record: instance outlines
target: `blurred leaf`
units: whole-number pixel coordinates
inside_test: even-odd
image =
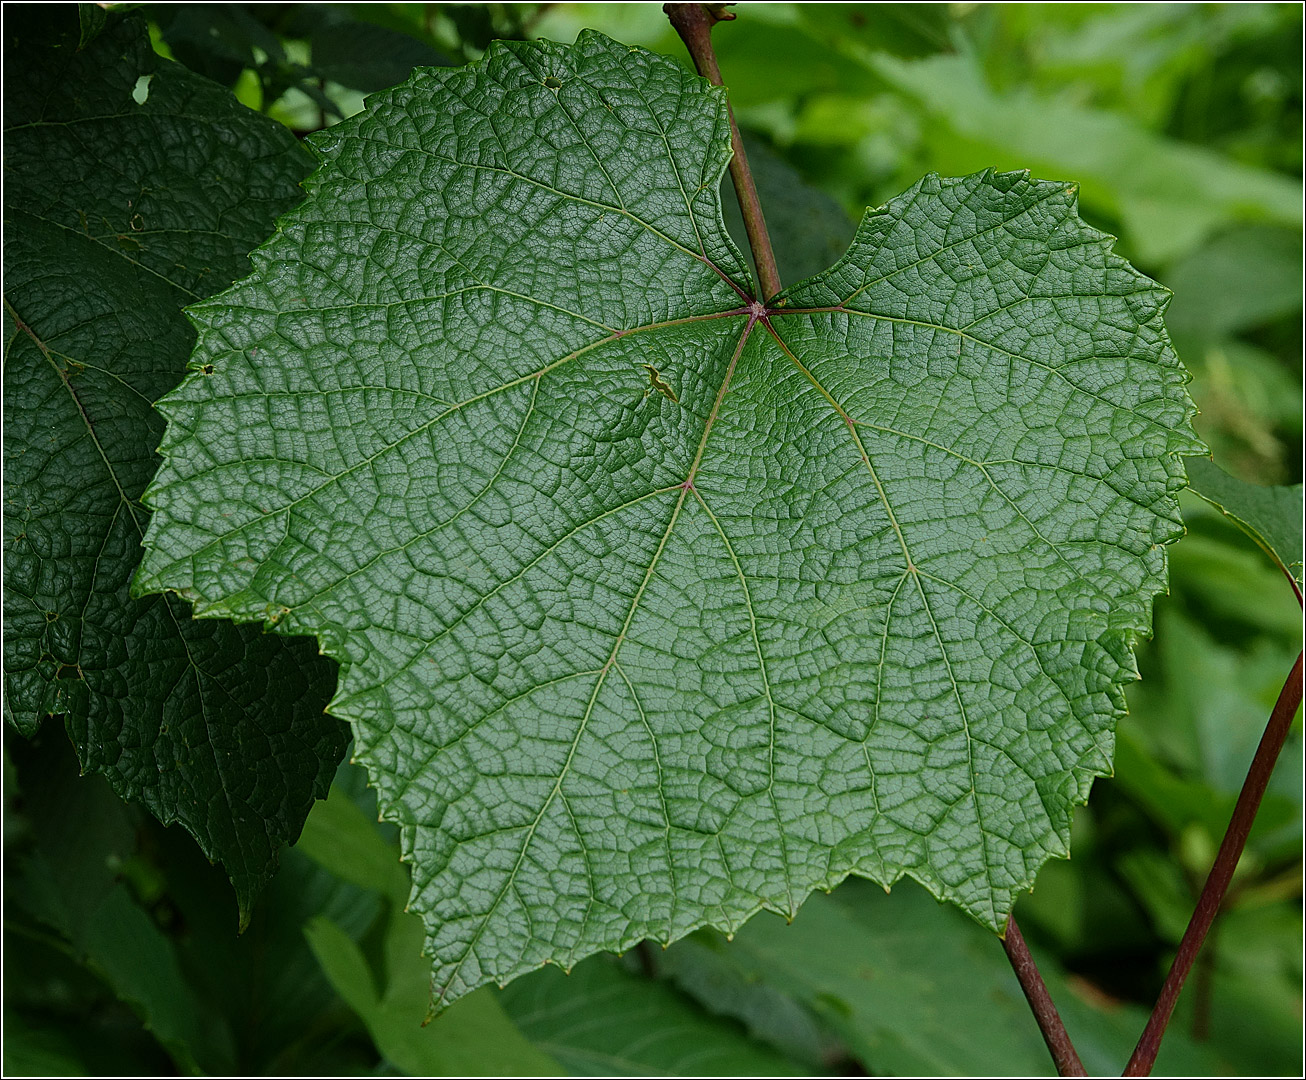
[[[214,901],[216,875],[179,842],[167,837],[155,854],[167,872],[167,899],[174,907],[174,932],[183,968],[205,1011],[224,1017],[232,1030],[236,1072],[243,1074],[316,1075],[322,1070],[348,1072],[370,1069],[376,1060],[366,1037],[325,976],[302,934],[304,922],[315,915],[326,917],[356,940],[362,940],[384,916],[385,904],[375,893],[343,882],[290,849],[245,932],[237,937]]]
[[[1151,129],[1164,128],[1184,90],[1218,57],[1246,38],[1284,30],[1287,20],[1272,10],[1276,5],[1248,3],[1196,5],[1159,2],[1155,4],[1010,4],[988,13],[1001,25],[985,51],[986,69],[992,78],[1028,82],[1077,102],[1129,111]]]
[[[486,4],[445,4],[444,15],[451,20],[457,29],[460,38],[475,49],[482,50],[486,49],[495,36],[493,20]]]
[[[1116,779],[1122,789],[1148,811],[1153,820],[1163,825],[1172,837],[1178,838],[1186,827],[1199,823],[1212,843],[1220,840],[1228,824],[1236,801],[1236,793],[1214,788],[1209,784],[1186,778],[1177,770],[1166,765],[1151,754],[1130,725],[1119,732],[1117,739]],[[1299,802],[1287,795],[1272,793],[1265,797],[1252,834],[1259,839],[1291,825],[1298,819]]]
[[[26,777],[23,809],[32,829],[33,851],[21,862],[19,881],[6,884],[8,897],[70,941],[75,956],[100,976],[122,1002],[128,1004],[184,1071],[221,1070],[231,1059],[228,1045],[217,1025],[205,1023],[199,1003],[180,968],[173,945],[132,898],[126,885],[116,880],[112,865],[133,851],[135,832],[128,810],[99,776],[78,777],[60,735],[39,736],[30,748],[15,744],[11,751]]]
[[[1259,3],[1251,4],[1202,5],[1209,10],[1231,13],[1212,21],[1223,22],[1228,33],[1209,35],[1203,43],[1199,66],[1181,88],[1169,122],[1169,133],[1190,141],[1206,144],[1241,161],[1277,168],[1290,175],[1300,175],[1302,163],[1302,6],[1297,4]],[[1177,5],[1190,20],[1193,9]]]
[[[713,34],[713,44],[736,110],[751,110],[772,102],[790,102],[817,93],[858,93],[884,86],[882,80],[856,59],[844,55],[833,45],[846,40],[865,48],[911,58],[950,48],[949,28],[953,16],[945,5],[893,4],[812,5],[792,3],[748,4],[735,10],[736,19]],[[532,29],[533,36],[570,43],[583,28],[593,28],[626,43],[642,45],[691,66],[689,56],[657,4],[578,3],[550,5]]]
[[[1204,623],[1206,632],[1217,640],[1254,650],[1255,642],[1246,639],[1261,636],[1281,646],[1279,653],[1284,658],[1275,689],[1276,693],[1301,642],[1301,608],[1281,571],[1231,519],[1194,494],[1185,492],[1182,503],[1189,534],[1173,551],[1171,590],[1183,592],[1184,609]],[[1266,715],[1275,698],[1272,693],[1266,704]]]
[[[1231,476],[1208,458],[1194,457],[1185,460],[1190,489],[1228,516],[1260,546],[1278,567],[1300,584],[1303,580],[1303,485],[1272,487],[1252,485]]]
[[[89,1074],[76,1047],[72,1045],[67,1033],[54,1025],[38,1027],[29,1024],[20,1012],[6,1008],[4,1012],[3,1069],[4,1076],[81,1076]]]
[[[803,1064],[811,1071],[836,1070],[850,1059],[847,1048],[827,1023],[788,994],[786,986],[775,986],[755,977],[740,966],[729,963],[714,950],[681,943],[655,961],[660,974],[669,974],[676,986],[688,996],[702,1003],[710,1012],[733,1018],[744,1024],[751,1036]]]
[[[295,849],[342,880],[361,887],[375,890],[402,908],[406,904],[410,889],[409,875],[399,861],[397,848],[381,839],[376,821],[371,821],[340,787],[334,784],[326,801],[316,804],[307,821]]]
[[[203,3],[150,4],[149,13],[158,22],[163,39],[175,58],[193,71],[225,86],[232,87],[242,70],[267,68],[269,73],[288,61],[279,36],[247,11],[246,5]]]
[[[1209,340],[1176,338],[1176,344],[1195,379],[1190,388],[1200,411],[1194,422],[1201,436],[1208,441],[1214,457],[1236,472],[1270,484],[1293,475],[1300,467],[1289,448],[1300,443],[1302,430],[1301,381],[1291,366],[1265,349],[1234,339]]]
[[[1117,732],[1116,784],[1162,828],[1172,846],[1196,824],[1212,853],[1220,840],[1275,700],[1300,645],[1301,611],[1282,577],[1232,524],[1208,509],[1207,516],[1188,514],[1196,533],[1177,546],[1172,569],[1172,598],[1156,605],[1157,642],[1139,652],[1143,680],[1129,691],[1131,714]],[[1251,835],[1248,853],[1253,862],[1297,858],[1300,853],[1302,764],[1298,736],[1294,735],[1274,772]],[[1209,864],[1193,865],[1194,872],[1204,876]]]
[[[1026,168],[1036,175],[1073,180],[1079,184],[1084,207],[1119,218],[1125,226],[1124,237],[1140,262],[1162,263],[1188,253],[1216,230],[1236,221],[1262,221],[1301,226],[1302,185],[1280,175],[1234,162],[1217,153],[1150,133],[1125,114],[1098,110],[1027,93],[997,93],[987,85],[973,56],[939,56],[908,62],[880,54],[867,54],[864,62],[902,92],[918,100],[931,120],[922,129],[933,155],[930,166],[953,175],[991,166],[1001,169]]]
[[[384,907],[378,894],[343,883],[291,849],[246,929],[239,937],[230,918],[230,901],[221,869],[210,864],[181,830],[161,828],[115,799],[95,776],[78,780],[70,746],[53,734],[40,736],[32,750],[12,740],[23,786],[22,817],[35,816],[14,849],[6,847],[5,1006],[20,1007],[30,1019],[79,1033],[72,1041],[86,1070],[100,1074],[145,1075],[175,1072],[149,1036],[125,1025],[114,996],[128,1002],[186,1069],[238,1075],[318,1075],[321,1071],[363,1072],[375,1065],[375,1054],[327,981],[302,936],[303,921],[319,912],[360,940]],[[27,922],[29,910],[71,941],[60,950],[62,937]],[[6,796],[18,791],[13,777],[7,777]]]
[[[1238,1062],[1242,1075],[1281,1076],[1302,1076],[1302,918],[1299,892],[1295,902],[1256,909],[1239,909],[1223,913],[1216,923],[1210,945],[1214,967],[1209,1004],[1210,1039]],[[1190,1026],[1196,1001],[1180,999],[1184,1007],[1171,1028]]]
[[[1195,753],[1196,773],[1220,792],[1237,795],[1264,728],[1277,691],[1292,664],[1292,655],[1285,647],[1271,648],[1268,643],[1256,651],[1218,643],[1203,625],[1173,610],[1163,612],[1165,637],[1158,642],[1165,670],[1165,692],[1178,711],[1171,724],[1186,735]]]
[[[1166,851],[1151,847],[1137,847],[1120,853],[1113,861],[1115,869],[1132,887],[1133,894],[1141,900],[1157,932],[1170,943],[1177,945],[1181,939],[1192,915],[1196,898],[1180,867]]]
[[[1089,888],[1095,867],[1092,855],[1092,849],[1083,836],[1084,823],[1092,819],[1091,810],[1082,809],[1077,812],[1071,842],[1072,860],[1053,860],[1041,869],[1035,888],[1019,902],[1021,928],[1027,936],[1033,931],[1039,938],[1055,945],[1057,954],[1063,956],[1074,953],[1087,945],[1088,907],[1100,898],[1100,891]]]
[[[1174,334],[1216,338],[1241,332],[1302,309],[1302,252],[1300,231],[1270,226],[1246,225],[1222,233],[1179,262],[1165,276],[1164,282],[1175,294],[1166,314],[1166,323]]]
[[[913,886],[901,886],[887,896],[870,884],[850,879],[831,896],[811,896],[791,926],[764,915],[746,925],[732,942],[704,931],[671,947],[662,964],[676,982],[714,955],[719,963],[734,967],[740,977],[778,987],[821,1016],[847,1043],[869,1073],[905,1075],[1051,1075],[1053,1070],[1039,1032],[995,936],[938,904]],[[1039,964],[1090,1074],[1118,1072],[1146,1018],[1141,1009],[1121,1007],[1107,1013],[1088,1004],[1072,992],[1051,961],[1040,955]],[[1162,1068],[1183,1072],[1220,1071],[1220,1059],[1179,1036],[1163,1048]]]
[[[449,66],[451,60],[418,41],[382,28],[359,22],[332,22],[321,27],[311,38],[314,71],[326,79],[366,92],[379,90],[406,80],[417,66]]]
[[[370,1017],[376,1010],[379,1003],[379,993],[365,955],[351,937],[329,919],[319,916],[305,924],[305,934],[315,955],[332,983],[349,1006],[362,1017]]]
[[[416,66],[448,66],[455,61],[408,31],[416,26],[397,29],[358,17],[345,5],[325,4],[303,4],[294,6],[286,20],[279,28],[286,36],[306,40],[310,51],[312,72],[319,77],[367,93],[385,88],[405,80]]]
[[[99,4],[84,3],[78,5],[79,29],[78,51],[86,48],[91,42],[106,26],[108,17],[104,7]]]
[[[736,1023],[705,1014],[669,987],[624,971],[608,957],[594,957],[578,965],[568,976],[553,966],[511,984],[500,996],[505,1010],[539,1048],[551,1054],[574,1076],[732,1076],[800,1075],[806,1072],[794,1062],[752,1041]]]

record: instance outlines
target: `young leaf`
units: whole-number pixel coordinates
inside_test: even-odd
[[[866,218],[842,261],[763,308],[722,225],[718,184],[730,153],[724,93],[655,56],[587,32],[573,45],[499,44],[469,69],[421,72],[315,142],[324,163],[243,284],[190,310],[200,332],[192,377],[159,405],[169,419],[138,589],[178,591],[203,615],[265,621],[288,633],[312,633],[343,666],[332,711],[350,721],[385,814],[400,824],[441,998],[649,937],[667,942],[705,924],[732,930],[763,906],[791,916],[808,892],[856,873],[886,884],[908,873],[996,930],[1046,857],[1066,854],[1071,807],[1107,769],[1134,637],[1149,630],[1151,596],[1164,587],[1164,545],[1179,535],[1180,453],[1194,452],[1184,374],[1160,323],[1166,293],[1109,252],[1110,239],[1077,219],[1073,188],[1013,174],[926,180]]]
[[[1299,585],[1303,582],[1303,491],[1301,485],[1268,487],[1249,484],[1230,475],[1208,458],[1195,456],[1185,462],[1192,491],[1224,513],[1255,541],[1287,576]]]
[[[274,868],[276,850],[297,834],[315,794],[324,794],[344,748],[342,726],[322,714],[332,666],[306,642],[279,641],[252,629],[196,622],[176,598],[132,599],[128,592],[148,514],[137,500],[155,467],[154,449],[163,424],[150,403],[178,383],[194,336],[180,308],[224,287],[247,270],[246,253],[296,199],[306,160],[287,131],[239,106],[228,93],[154,55],[140,18],[114,19],[80,51],[74,22],[64,29],[58,7],[20,11],[6,20],[5,119],[5,712],[11,723],[29,735],[47,715],[62,714],[84,769],[102,772],[121,796],[140,799],[163,822],[180,821],[232,877],[243,916]],[[132,94],[142,79],[150,80],[142,104]]]

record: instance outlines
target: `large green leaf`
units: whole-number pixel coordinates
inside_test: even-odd
[[[324,794],[345,745],[341,725],[322,714],[333,667],[307,642],[278,641],[254,628],[192,622],[187,606],[172,598],[131,599],[129,588],[148,514],[138,500],[157,463],[154,452],[163,423],[150,404],[178,383],[195,336],[180,308],[224,287],[248,270],[247,253],[297,199],[307,160],[287,131],[239,106],[228,93],[154,55],[140,18],[115,19],[82,49],[71,7],[16,11],[5,27],[5,325],[4,406],[5,712],[11,724],[30,734],[46,715],[62,714],[84,769],[103,772],[121,796],[139,799],[164,822],[180,821],[232,877],[243,915],[273,869],[277,848],[296,836],[315,794]]]
[[[1194,452],[1184,374],[1159,319],[1166,293],[1110,253],[1110,240],[1077,219],[1073,187],[1012,174],[928,179],[865,218],[845,258],[764,308],[723,228],[717,185],[730,153],[724,95],[662,58],[586,33],[570,48],[545,43],[498,45],[470,69],[423,72],[316,140],[325,164],[241,285],[189,310],[201,331],[191,378],[159,405],[169,419],[139,589],[178,591],[203,615],[263,621],[287,633],[313,633],[343,667],[332,711],[350,720],[385,814],[400,824],[442,1001],[539,966],[711,925],[733,930],[761,907],[792,914],[810,891],[856,873],[887,883],[907,873],[995,929],[1046,858],[1067,853],[1070,808],[1107,769],[1134,637],[1149,630],[1150,597],[1164,587],[1165,544],[1179,535],[1180,452]]]

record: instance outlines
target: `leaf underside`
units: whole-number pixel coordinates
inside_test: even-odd
[[[323,713],[333,668],[308,641],[278,640],[253,627],[196,622],[176,597],[131,598],[130,587],[148,514],[138,501],[158,462],[153,452],[164,424],[150,403],[179,383],[195,336],[181,309],[248,272],[247,253],[297,199],[308,161],[289,134],[206,81],[155,57],[140,18],[114,19],[88,42],[62,24],[70,5],[7,12],[5,85],[4,648],[5,717],[27,735],[48,715],[62,715],[84,770],[102,772],[120,796],[141,800],[163,823],[182,822],[210,858],[222,861],[234,884],[243,920],[275,867],[278,848],[297,836],[315,796],[324,794],[345,747],[344,727]],[[143,104],[131,96],[142,75],[151,77]]]
[[[1160,321],[1167,293],[1110,253],[1110,239],[1078,220],[1073,188],[1016,174],[927,179],[864,219],[848,252],[832,269],[788,290],[760,315],[743,259],[722,228],[718,183],[730,155],[725,96],[669,61],[587,32],[574,45],[498,44],[469,69],[426,72],[370,100],[366,114],[320,135],[309,198],[252,257],[255,275],[190,312],[200,332],[192,377],[159,406],[169,419],[139,588],[177,590],[197,611],[314,635],[342,667],[333,713],[348,718],[386,815],[400,824],[441,1001],[534,968],[710,925],[731,931],[762,907],[792,916],[807,893],[856,873],[887,885],[907,873],[996,930],[1045,858],[1066,854],[1071,807],[1108,768],[1135,636],[1149,631],[1151,597],[1165,586],[1164,544],[1180,536],[1181,454],[1196,448],[1184,375]]]

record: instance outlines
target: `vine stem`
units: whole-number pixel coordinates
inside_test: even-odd
[[[1084,1076],[1088,1075],[1077,1053],[1013,916],[1009,916],[1004,933],[1001,939],[1006,953],[1039,1027],[1060,1076]]]
[[[1303,676],[1303,657],[1300,652],[1279,695],[1245,780],[1223,840],[1153,1011],[1123,1075],[1128,1076],[1150,1076],[1165,1031],[1187,977],[1225,896],[1249,834],[1271,774],[1288,735],[1292,721],[1302,700]]]
[[[732,108],[727,100],[727,111],[733,152],[729,168],[758,275],[763,301],[768,301],[781,291],[782,285],[758,195]],[[684,43],[700,75],[716,86],[724,86],[720,70],[711,42],[711,29],[716,22],[734,20],[735,14],[725,11],[724,4],[680,3],[666,3],[662,8]]]

